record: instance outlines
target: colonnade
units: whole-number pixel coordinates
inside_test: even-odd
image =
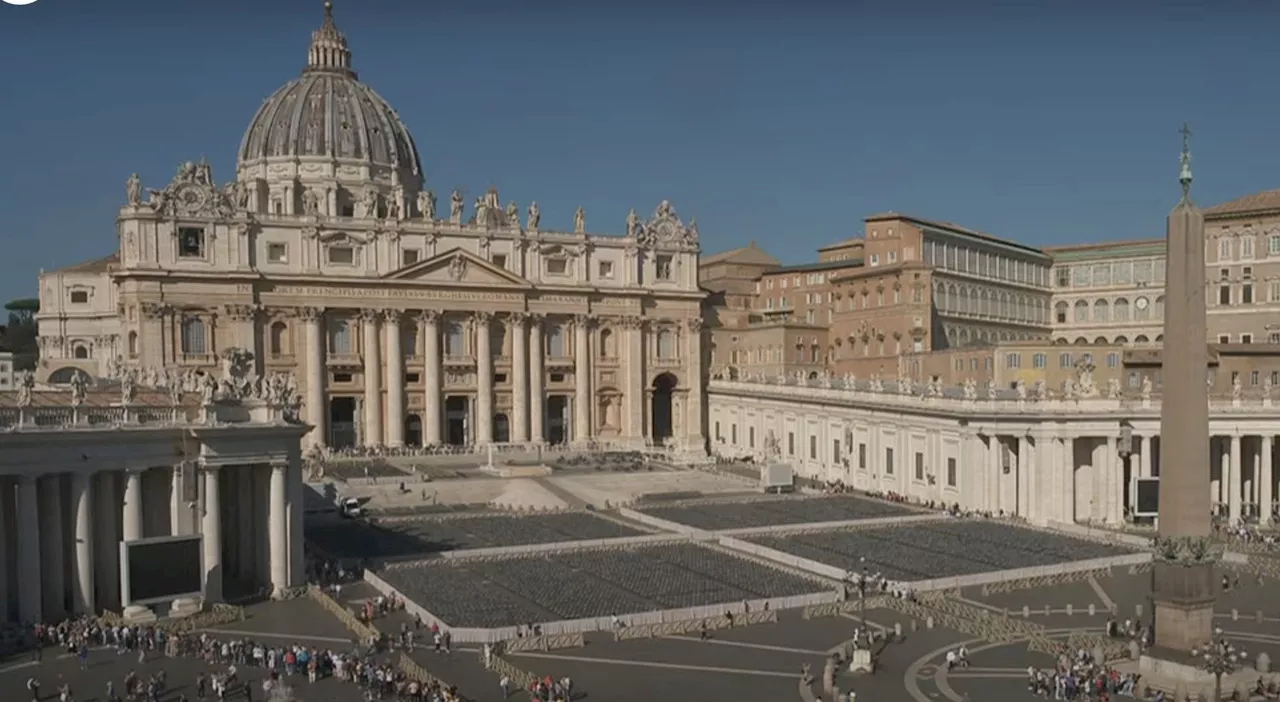
[[[203,534],[204,600],[221,601],[225,586],[253,590],[269,585],[278,593],[302,581],[305,573],[302,532],[303,504],[301,467],[296,463],[278,462],[271,464],[212,466],[184,470],[182,466],[121,470],[80,470],[58,473],[0,475],[0,622],[55,621],[69,614],[96,613],[120,608],[126,575],[121,572],[120,543],[144,538]]]
[[[1266,526],[1274,521],[1276,485],[1276,477],[1273,470],[1276,452],[1276,435],[1268,433],[1251,433],[1243,432],[1210,436],[1210,460],[1207,468],[1210,478],[1210,499],[1216,515],[1223,518],[1231,525],[1253,520]],[[1134,453],[1131,457],[1130,484],[1136,483],[1137,478],[1159,477],[1161,459],[1160,440],[1158,436],[1145,435],[1134,438]]]
[[[406,392],[422,392],[422,445],[447,444],[445,406],[451,396],[471,399],[467,443],[481,446],[499,441],[519,444],[548,442],[548,400],[551,394],[573,397],[564,439],[575,442],[605,438],[643,441],[657,430],[651,418],[656,394],[674,390],[684,412],[667,434],[700,445],[702,414],[700,318],[655,327],[653,322],[634,316],[607,317],[585,314],[554,316],[566,322],[549,329],[549,315],[516,311],[497,314],[484,311],[457,314],[431,310],[364,309],[358,313],[360,333],[358,417],[363,445],[405,446]],[[357,360],[332,353],[325,330],[327,311],[319,307],[299,310],[303,326],[301,363],[305,368],[305,420],[318,429],[312,433],[312,445],[326,446],[329,421],[329,364]],[[414,315],[418,329],[416,353],[405,354],[401,324],[408,313]],[[460,324],[466,348],[443,348],[449,323]],[[406,356],[420,356],[422,371],[419,384],[407,384]],[[670,373],[675,380],[666,390],[649,387],[647,370]],[[561,355],[548,359],[548,334],[568,331],[558,348]],[[507,348],[493,348],[495,325],[504,325]],[[506,415],[506,436],[496,436],[496,416]],[[657,343],[659,336],[673,334],[669,344]],[[609,368],[605,373],[596,372],[601,362]],[[548,378],[559,387],[548,388]]]

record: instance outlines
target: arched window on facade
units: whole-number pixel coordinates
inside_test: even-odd
[[[73,348],[73,357],[76,359],[90,359],[90,349],[87,344],[77,343]]]
[[[184,354],[199,355],[207,353],[206,336],[206,327],[203,320],[194,317],[184,318],[181,324],[180,333],[181,352]]]
[[[603,358],[616,358],[617,354],[616,340],[612,330],[606,328],[599,331],[599,355]],[[737,364],[737,350],[731,351],[732,362]]]
[[[136,331],[130,331],[127,338],[127,349],[128,353],[132,358],[138,355],[138,336]]]
[[[278,321],[270,325],[269,334],[269,352],[271,356],[276,357],[283,356],[286,352],[286,336],[287,328],[284,322]]]

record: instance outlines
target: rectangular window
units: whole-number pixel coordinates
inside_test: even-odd
[[[1252,370],[1250,376],[1250,382],[1252,386],[1257,386],[1260,381],[1260,372],[1256,370]]]
[[[339,372],[332,373],[332,379],[334,383],[349,383],[353,381],[353,376],[351,373]]]
[[[598,261],[598,274],[601,279],[612,279],[614,276],[614,267],[612,261]]]
[[[1248,305],[1253,304],[1253,288],[1252,284],[1243,284],[1241,290],[1241,305]]]
[[[721,426],[719,421],[714,421],[714,439],[718,441],[722,438]]]
[[[1230,344],[1230,335],[1218,335],[1218,343],[1223,344]]]
[[[505,269],[507,268],[507,254],[493,254],[491,260],[494,266],[498,268]]]
[[[1223,285],[1219,287],[1218,303],[1219,305],[1228,306],[1231,304],[1231,287],[1228,285]]]
[[[755,444],[755,432],[754,427],[748,427],[748,448],[754,448]]]
[[[178,232],[178,257],[190,259],[205,257],[205,233],[203,228],[195,227],[179,227]]]
[[[655,261],[655,275],[658,280],[667,281],[673,280],[673,260],[671,256],[659,255]]]
[[[736,446],[738,442],[737,429],[736,423],[730,425],[730,443]]]
[[[1072,353],[1061,353],[1059,361],[1060,368],[1070,368],[1073,366]]]
[[[335,246],[327,248],[328,263],[335,265],[354,265],[355,261],[355,253],[354,248],[346,246]]]
[[[1108,353],[1107,360],[1107,364],[1108,368],[1116,368],[1119,364],[1119,354],[1114,352]]]
[[[921,452],[915,452],[915,480],[920,481],[924,481],[925,477],[925,469],[924,454]]]
[[[858,443],[858,468],[864,471],[867,467],[867,444],[863,443]]]
[[[1242,334],[1240,338],[1240,343],[1245,344],[1252,344],[1253,340],[1253,334]]]
[[[420,259],[420,251],[416,249],[406,249],[402,251],[402,257],[401,266],[407,266],[417,263]]]
[[[893,475],[894,467],[894,452],[893,448],[889,447],[885,449],[885,466],[884,475]]]
[[[546,259],[546,272],[551,275],[566,275],[567,271],[567,260],[558,258]]]
[[[74,304],[85,304],[89,302],[89,293],[85,290],[74,290],[70,292],[70,302]]]
[[[839,439],[833,439],[832,444],[832,462],[838,464],[841,460],[841,445]]]
[[[957,487],[957,460],[950,456],[947,460],[947,487]]]
[[[288,262],[288,248],[286,244],[280,243],[269,243],[267,246],[267,259],[269,263],[278,264],[283,264]]]
[[[795,436],[794,432],[788,432],[788,456],[795,456]]]
[[[1033,367],[1037,369],[1044,369],[1047,365],[1047,355],[1043,353],[1036,353],[1033,357]]]
[[[1020,354],[1016,353],[1008,353],[1006,356],[1006,367],[1012,369],[1020,368]]]

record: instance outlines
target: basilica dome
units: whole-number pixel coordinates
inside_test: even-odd
[[[274,162],[291,163],[324,162],[331,165],[367,167],[364,177],[378,180],[395,176],[401,184],[415,188],[422,180],[422,170],[416,147],[407,129],[394,109],[372,89],[359,81],[351,66],[351,54],[345,37],[334,24],[331,3],[326,3],[323,25],[313,33],[308,54],[308,63],[301,76],[278,89],[259,108],[243,138],[238,156],[238,171],[243,175]]]

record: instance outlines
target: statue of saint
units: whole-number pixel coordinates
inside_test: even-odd
[[[574,220],[574,233],[585,233],[585,211],[583,207],[578,207],[575,213]]]
[[[372,188],[369,188],[364,191],[361,201],[362,210],[361,216],[367,218],[373,218],[377,216],[379,197],[378,193]]]
[[[451,194],[451,208],[450,219],[453,224],[460,224],[462,220],[464,206],[463,197],[459,191],[455,189]]]
[[[505,212],[505,222],[507,226],[519,226],[518,215],[518,205],[513,201],[507,205]]]
[[[626,235],[630,237],[634,237],[638,235],[640,231],[640,219],[635,209],[632,208],[626,219]]]
[[[302,196],[302,205],[304,214],[311,216],[317,215],[319,210],[319,195],[313,190],[308,188],[303,191]]]
[[[126,181],[127,204],[131,207],[135,207],[141,204],[141,182],[138,174],[133,173]]]
[[[540,210],[536,201],[532,201],[528,208],[528,215],[527,228],[531,230],[536,230],[540,223]]]
[[[425,190],[418,193],[418,206],[420,214],[425,220],[434,221],[436,214],[436,197],[432,191]]]

